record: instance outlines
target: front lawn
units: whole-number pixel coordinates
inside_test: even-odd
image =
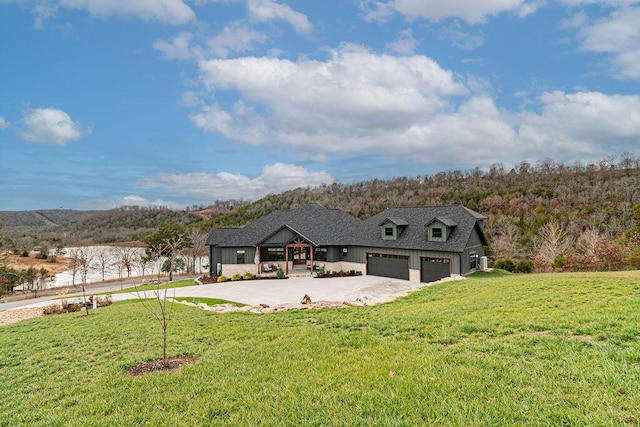
[[[238,313],[220,315],[175,303],[169,331],[169,355],[196,355],[197,361],[174,372],[159,372],[133,377],[125,373],[135,363],[160,357],[162,333],[156,321],[137,299],[92,311],[90,316],[76,313],[39,318],[0,328],[0,425],[337,425],[638,425],[640,418],[640,276],[639,272],[620,273],[516,275],[494,272],[432,286],[398,301],[378,306],[259,314]]]

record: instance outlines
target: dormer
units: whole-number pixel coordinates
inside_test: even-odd
[[[436,217],[432,219],[432,220],[425,224],[426,232],[428,241],[437,242],[446,242],[453,229],[457,226],[457,223],[451,219],[447,217]]]
[[[382,240],[397,240],[406,227],[409,225],[405,219],[397,217],[388,217],[378,225],[381,227],[381,236]]]

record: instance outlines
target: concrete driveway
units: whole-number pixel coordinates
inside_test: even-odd
[[[306,293],[313,302],[343,302],[360,300],[369,305],[392,301],[412,291],[441,282],[425,283],[417,283],[404,280],[386,278],[375,276],[355,276],[351,277],[318,279],[309,277],[292,277],[282,280],[260,280],[228,282],[217,284],[208,284],[167,290],[167,297],[186,297],[217,298],[252,305],[266,304],[271,305],[290,303],[299,304]],[[131,293],[113,294],[114,301],[138,298],[137,294]],[[21,308],[44,306],[52,303],[48,301],[20,307]],[[453,278],[448,278],[441,281],[454,280]],[[148,292],[146,297],[151,297],[152,293]]]

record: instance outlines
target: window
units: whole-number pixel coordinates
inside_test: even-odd
[[[385,230],[385,236],[388,237],[393,237],[393,228],[391,227],[385,227],[384,232]]]
[[[327,261],[327,252],[328,252],[327,248],[316,248],[315,251],[314,256],[314,260],[321,261]]]
[[[473,270],[477,268],[478,260],[478,256],[476,252],[472,252],[469,254],[470,268],[472,270]]]
[[[432,228],[431,233],[432,238],[442,238],[442,228]]]
[[[284,261],[285,259],[285,255],[284,248],[268,248],[267,251],[267,257],[266,261]]]
[[[245,251],[243,250],[238,250],[236,253],[237,258],[236,261],[237,264],[244,264],[245,262]]]
[[[343,247],[342,252],[343,258],[346,258],[348,254],[348,249],[347,247]]]

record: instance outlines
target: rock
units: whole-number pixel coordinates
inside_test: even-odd
[[[262,308],[267,308],[270,306],[267,304],[262,303],[258,305]]]
[[[312,303],[311,298],[307,295],[309,294],[305,294],[301,302],[301,304],[310,304]]]

